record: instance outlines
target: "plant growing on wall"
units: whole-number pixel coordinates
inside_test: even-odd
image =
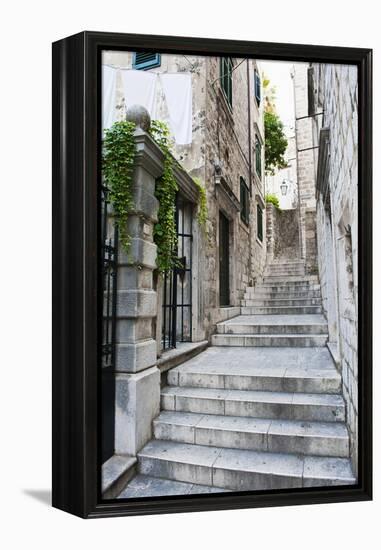
[[[114,218],[119,230],[120,242],[124,249],[128,254],[130,243],[130,237],[127,231],[127,220],[134,207],[131,184],[136,150],[136,146],[134,136],[135,124],[129,121],[115,122],[112,127],[105,132],[102,163],[104,178],[109,190],[109,200],[112,205]],[[173,171],[175,164],[179,165],[171,153],[173,145],[168,126],[160,121],[152,121],[150,130],[150,134],[164,154],[164,170],[162,176],[156,182],[155,195],[159,202],[158,221],[153,228],[154,241],[157,246],[157,268],[160,273],[168,272],[177,265],[176,249],[177,245],[177,236],[175,216],[176,206],[176,195],[178,187]],[[198,221],[201,226],[205,227],[207,216],[206,192],[200,181],[195,180],[199,193]]]
[[[281,169],[287,167],[287,163],[284,157],[288,143],[287,139],[284,133],[283,124],[278,115],[274,112],[265,111],[264,116],[265,140],[265,169],[267,174],[275,175],[275,169]]]
[[[202,184],[199,178],[192,178],[198,188],[199,194],[199,202],[197,216],[198,222],[201,227],[205,230],[208,213],[207,204],[206,189]]]
[[[176,266],[177,260],[175,253],[177,245],[177,235],[175,218],[176,202],[176,194],[178,189],[178,185],[174,176],[173,171],[175,160],[172,154],[173,143],[170,137],[169,127],[164,123],[156,120],[151,123],[150,133],[153,138],[161,149],[164,155],[164,170],[162,176],[157,180],[155,194],[159,202],[158,221],[154,227],[154,240],[157,246],[157,268],[160,273],[164,273]]]
[[[279,198],[276,195],[272,194],[266,194],[265,199],[266,203],[270,203],[274,205],[277,209],[281,209],[280,208]]]
[[[128,217],[133,207],[133,201],[131,185],[136,149],[135,138],[134,140],[135,123],[127,121],[115,122],[112,127],[106,130],[103,145],[103,154],[102,163],[104,178],[109,190],[108,197],[112,205],[116,224],[118,228],[120,242],[125,251],[128,252],[130,244],[130,237],[127,231],[127,223]]]

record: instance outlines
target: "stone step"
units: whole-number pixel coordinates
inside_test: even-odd
[[[241,307],[261,307],[284,306],[312,306],[316,305],[321,306],[321,298],[298,298],[294,299],[284,298],[279,298],[263,299],[256,297],[255,299],[241,300]]]
[[[272,266],[270,265],[305,265],[305,261],[302,259],[295,259],[281,258],[277,258],[275,259],[274,259],[266,265]]]
[[[217,324],[216,327],[218,334],[316,334],[326,334],[328,330],[326,321],[322,315],[278,316],[265,316],[261,315],[257,316],[241,315],[233,319]]]
[[[213,346],[233,346],[256,347],[317,347],[326,345],[328,338],[328,334],[286,334],[282,333],[266,334],[250,334],[242,333],[240,334],[216,334],[211,336],[211,342]]]
[[[267,275],[263,277],[263,283],[282,283],[280,284],[288,283],[299,282],[308,283],[306,282],[313,283],[318,283],[318,276],[287,276]]]
[[[298,265],[279,265],[281,264],[277,265],[267,266],[264,271],[266,273],[290,273],[305,274],[305,270],[304,266]]]
[[[139,470],[141,474],[178,481],[235,490],[266,490],[286,488],[354,484],[355,479],[352,473],[349,459],[339,458],[293,455],[246,450],[224,449],[220,447],[215,447],[157,440],[152,440],[138,453],[139,465]]]
[[[161,406],[162,410],[233,416],[241,416],[261,418],[312,421],[341,422],[345,420],[345,405],[341,396],[334,394],[313,394],[290,392],[273,392],[265,391],[214,389],[171,386],[167,386],[162,389],[161,396]]]
[[[278,314],[285,315],[313,314],[321,314],[322,310],[321,306],[277,306],[269,307],[247,306],[241,306],[241,315],[274,315]]]
[[[320,289],[315,290],[293,291],[286,289],[278,291],[273,291],[261,288],[254,293],[249,292],[245,292],[243,298],[244,300],[263,299],[295,299],[304,298],[302,299],[320,298],[321,294]]]
[[[250,293],[254,293],[254,290],[262,291],[290,291],[294,292],[301,291],[320,290],[320,284],[315,282],[310,283],[305,281],[293,281],[295,282],[265,283],[263,282],[257,285],[255,288],[251,287],[247,287],[246,291]]]
[[[262,419],[239,417],[163,411],[154,421],[154,438],[164,440],[227,448],[309,455],[341,457],[349,457],[349,439],[347,429],[344,423],[305,422],[301,421]]]
[[[228,490],[211,486],[197,485],[193,483],[181,482],[168,479],[163,479],[141,474],[137,474],[124,490],[119,494],[117,498],[132,498],[151,497],[176,495],[199,494],[222,492],[228,492]]]
[[[270,269],[265,269],[264,271],[264,275],[267,276],[287,276],[285,277],[292,276],[306,276],[304,268],[272,268]]]
[[[173,369],[168,374],[167,379],[168,385],[204,388],[246,390],[255,390],[280,392],[325,393],[340,393],[341,385],[341,378],[336,369],[328,348],[256,348],[255,353],[249,348],[227,348],[209,347],[203,354]],[[220,361],[222,352],[224,361]]]

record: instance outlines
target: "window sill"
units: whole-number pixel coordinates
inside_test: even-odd
[[[261,241],[257,236],[256,239],[257,244],[259,244],[262,248],[264,245],[263,241]]]
[[[249,235],[250,231],[250,224],[251,223],[247,224],[240,218],[239,220],[239,224],[242,229]]]

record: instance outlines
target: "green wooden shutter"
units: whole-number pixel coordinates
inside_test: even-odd
[[[233,63],[231,58],[223,57],[220,60],[220,77],[221,87],[223,91],[227,101],[230,107],[232,107],[232,77]]]
[[[137,52],[133,54],[133,63],[132,65],[134,69],[142,70],[160,66],[161,62],[161,55],[157,53],[149,52]]]
[[[254,77],[254,81],[255,87],[254,85],[255,91],[255,96],[258,106],[260,105],[261,99],[261,83],[260,76],[257,70],[255,70]]]
[[[260,206],[257,203],[257,236],[260,241],[263,242],[263,212]]]

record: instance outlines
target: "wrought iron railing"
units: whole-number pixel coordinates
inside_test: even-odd
[[[116,224],[110,223],[109,198],[109,189],[104,185],[102,185],[101,193],[102,211],[102,273],[103,295],[103,314],[102,349],[102,368],[110,367],[114,369],[115,363],[116,321],[117,287],[118,242],[118,229]]]

